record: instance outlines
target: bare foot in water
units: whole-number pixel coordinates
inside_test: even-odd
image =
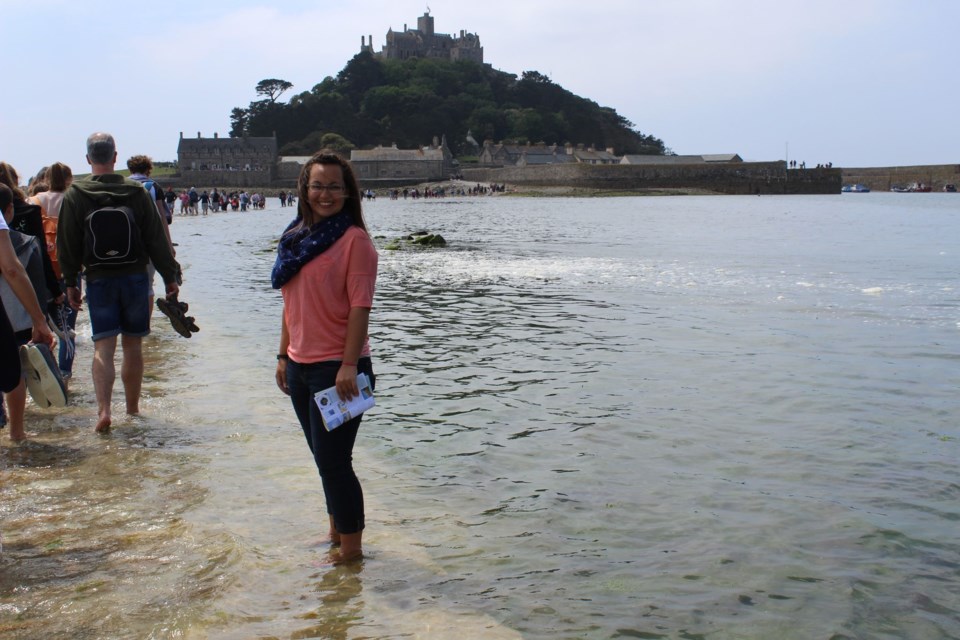
[[[344,533],[340,533],[341,545],[337,550],[330,552],[330,556],[334,565],[341,565],[360,561],[363,557],[362,544],[362,531],[348,534]]]
[[[361,562],[364,558],[362,550],[357,550],[347,554],[342,553],[339,551],[331,551],[327,553],[323,560],[315,563],[314,566],[321,567],[344,566],[357,564]]]
[[[101,416],[96,425],[95,430],[98,433],[104,434],[109,432],[111,428],[111,418],[108,414],[107,416]]]
[[[332,552],[329,554],[334,565],[338,565],[349,564],[361,561],[364,558],[362,549],[356,549],[348,553],[345,553],[341,551]]]
[[[340,546],[341,542],[338,534],[331,532],[316,539],[310,543],[310,547],[320,547],[329,545],[333,547]]]

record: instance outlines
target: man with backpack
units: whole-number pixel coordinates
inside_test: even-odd
[[[87,140],[87,160],[91,167],[91,176],[74,181],[64,196],[57,234],[58,257],[67,289],[68,302],[75,310],[81,306],[80,274],[86,279],[86,296],[95,350],[92,373],[98,408],[97,432],[108,432],[111,425],[111,404],[115,373],[114,358],[119,334],[122,348],[121,378],[124,387],[127,414],[138,414],[143,374],[142,338],[149,333],[150,306],[147,264],[151,261],[164,280],[167,299],[176,300],[182,271],[173,255],[154,201],[142,184],[114,173],[117,156],[114,138],[108,133],[94,133]]]

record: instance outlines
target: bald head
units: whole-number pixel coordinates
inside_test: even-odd
[[[99,132],[90,135],[87,140],[87,159],[96,175],[98,167],[106,168],[111,173],[116,160],[116,146],[113,136],[107,133]]]

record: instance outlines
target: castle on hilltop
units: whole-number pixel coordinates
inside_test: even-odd
[[[374,52],[373,37],[369,35],[369,42],[361,35],[361,51],[367,51],[381,59],[396,59],[403,60],[413,57],[434,58],[452,61],[467,60],[483,63],[483,50],[478,35],[460,30],[459,37],[434,32],[434,19],[430,14],[428,9],[417,21],[417,29],[408,29],[406,23],[402,32],[395,32],[391,27],[386,34],[386,43],[380,52]]]

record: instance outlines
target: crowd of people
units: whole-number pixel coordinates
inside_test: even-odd
[[[171,187],[164,193],[164,205],[171,214],[179,201],[179,214],[188,216],[205,215],[218,212],[260,210],[265,208],[267,203],[267,197],[257,192],[250,194],[246,190],[234,191],[219,191],[216,187],[209,191],[205,189],[199,191],[194,187],[176,193]],[[279,198],[282,206],[292,206],[295,201],[293,196],[280,191]]]
[[[129,179],[115,172],[118,151],[111,135],[97,132],[86,140],[90,175],[74,181],[72,170],[60,161],[43,168],[22,189],[19,175],[11,165],[0,161],[0,204],[4,209],[4,220],[0,227],[0,366],[4,373],[0,390],[0,428],[9,426],[9,439],[16,444],[27,439],[24,421],[26,398],[24,348],[31,344],[53,348],[56,334],[59,348],[53,371],[65,391],[74,373],[76,319],[85,298],[94,345],[91,373],[97,404],[96,432],[108,432],[112,422],[111,406],[116,370],[114,361],[118,340],[122,351],[120,371],[128,414],[138,414],[143,373],[142,338],[149,334],[154,295],[153,282],[156,271],[163,277],[165,299],[177,300],[181,275],[169,229],[172,217],[165,204],[164,192],[150,176],[153,166],[149,157],[139,154],[128,159]]]
[[[448,187],[441,185],[430,187],[425,187],[422,191],[417,187],[412,188],[394,189],[389,190],[388,195],[391,200],[427,198],[441,198],[449,196],[479,196],[505,192],[506,184],[492,183],[488,185],[482,185],[478,183],[474,186],[469,188],[457,185]]]
[[[264,206],[260,194],[186,191],[180,194],[162,188],[151,176],[153,166],[149,157],[140,155],[128,159],[129,179],[116,172],[117,150],[113,136],[95,132],[86,141],[90,175],[74,180],[70,169],[60,162],[43,169],[24,191],[13,167],[0,162],[0,294],[0,407],[5,406],[1,426],[9,424],[10,440],[18,444],[28,438],[24,423],[26,392],[20,352],[31,343],[53,349],[55,333],[60,339],[59,373],[62,385],[72,377],[76,317],[85,300],[94,352],[91,373],[97,408],[94,431],[105,434],[111,430],[117,347],[121,347],[120,372],[127,414],[138,414],[144,368],[142,339],[150,333],[154,273],[160,273],[165,287],[156,306],[170,318],[178,332],[194,320],[174,317],[187,309],[178,299],[182,275],[170,233],[173,203],[178,200],[202,212]],[[377,273],[378,256],[366,228],[361,208],[364,197],[349,161],[331,151],[321,151],[310,159],[299,174],[297,194],[281,194],[282,206],[297,207],[296,215],[280,237],[271,283],[283,296],[275,379],[280,391],[289,396],[319,475],[325,498],[332,563],[350,562],[362,558],[362,533],[365,527],[363,491],[352,465],[352,451],[363,415],[328,429],[314,397],[318,392],[333,387],[342,400],[360,396],[358,374],[365,375],[371,392],[376,384],[367,332]]]

